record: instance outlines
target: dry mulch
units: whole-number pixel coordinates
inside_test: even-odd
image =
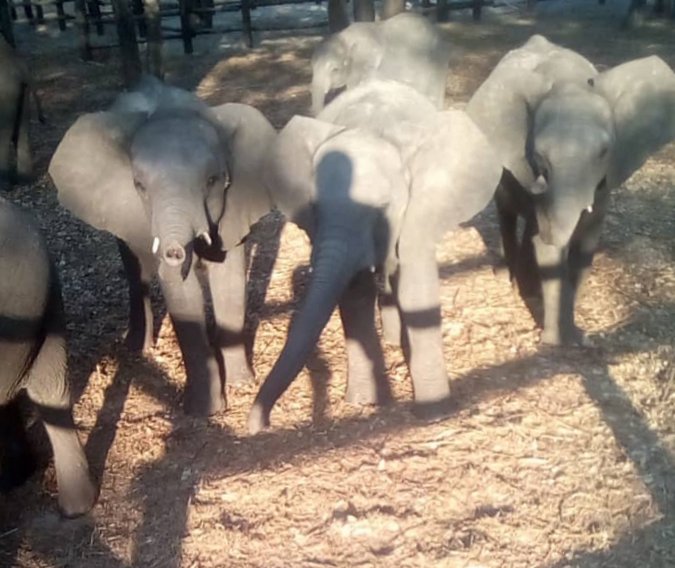
[[[385,408],[360,408],[344,404],[345,365],[339,321],[334,315],[308,365],[272,413],[273,429],[255,437],[245,435],[245,418],[256,387],[228,392],[229,411],[206,421],[183,416],[180,406],[184,375],[171,325],[164,320],[156,347],[148,359],[131,357],[121,343],[126,323],[126,288],[113,239],[81,224],[59,208],[46,175],[10,196],[35,212],[45,230],[63,277],[69,319],[71,374],[78,400],[76,415],[93,469],[101,483],[101,499],[91,515],[78,521],[62,522],[55,513],[55,485],[52,465],[9,496],[0,497],[0,566],[46,567],[389,566],[488,567],[675,567],[675,217],[675,146],[664,149],[614,195],[601,251],[577,311],[581,325],[593,336],[595,349],[541,349],[532,316],[507,282],[496,276],[498,240],[494,211],[490,207],[469,226],[445,237],[438,249],[442,289],[446,362],[458,408],[452,417],[432,425],[419,422],[410,414],[411,385],[401,351],[387,346],[385,354],[396,402]],[[447,89],[451,102],[464,102],[505,50],[518,45],[536,29],[605,66],[653,52],[675,65],[673,29],[655,21],[629,34],[618,33],[615,20],[595,12],[567,18],[558,16],[531,20],[489,14],[480,26],[461,19],[445,27],[462,51],[454,63]],[[208,53],[206,43],[193,58],[174,56],[168,63],[170,81],[193,89],[211,103],[238,101],[257,105],[278,127],[308,108],[309,56],[318,36],[284,37],[272,35],[257,49]],[[250,332],[255,335],[254,364],[259,380],[265,377],[282,347],[288,322],[305,281],[309,250],[304,233],[272,216],[262,221],[252,241]],[[35,130],[38,165],[42,172],[63,132],[79,113],[105,107],[119,89],[118,61],[101,53],[98,63],[81,63],[71,45],[53,46],[44,38],[36,40],[32,60],[50,123]],[[33,435],[45,447],[38,427]]]

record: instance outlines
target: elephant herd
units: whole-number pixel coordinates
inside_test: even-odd
[[[473,217],[495,198],[506,266],[523,294],[543,299],[543,343],[582,346],[587,339],[574,322],[575,296],[596,252],[610,189],[620,185],[662,146],[675,138],[675,73],[656,56],[630,61],[600,73],[589,60],[538,35],[505,55],[462,110],[443,110],[450,48],[436,27],[422,16],[406,13],[379,23],[356,23],[318,45],[312,59],[312,117],[295,115],[279,132],[253,106],[231,103],[210,107],[190,93],[145,76],[133,90],[120,94],[109,109],[80,116],[67,131],[51,159],[49,170],[60,204],[85,223],[115,235],[129,285],[128,347],[139,352],[151,347],[153,325],[149,294],[151,279],[158,278],[187,370],[184,407],[189,414],[209,415],[225,408],[224,385],[254,380],[244,346],[247,264],[244,245],[254,223],[275,208],[307,233],[312,245],[310,280],[302,303],[291,322],[283,349],[258,392],[247,420],[252,435],[268,426],[273,406],[304,366],[333,310],[338,307],[344,331],[348,370],[347,401],[362,404],[383,403],[384,360],[376,325],[378,307],[385,341],[403,346],[413,384],[416,413],[433,418],[447,414],[450,392],[443,351],[436,244],[447,233]],[[26,213],[0,198],[0,403],[7,403],[23,388],[38,408],[54,450],[60,506],[66,516],[77,516],[92,508],[96,495],[74,427],[65,366],[64,318],[58,278],[36,225]],[[22,451],[20,425],[0,417],[0,433],[16,456]],[[0,134],[22,122],[2,107]],[[6,450],[0,471],[4,479],[13,471]],[[206,266],[207,286],[198,279],[197,266]],[[20,150],[16,136],[6,144]],[[518,231],[518,217],[524,218],[524,230]]]

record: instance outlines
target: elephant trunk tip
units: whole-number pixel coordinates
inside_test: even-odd
[[[184,263],[186,256],[185,248],[176,241],[170,241],[164,248],[162,255],[164,261],[170,266],[179,266]]]

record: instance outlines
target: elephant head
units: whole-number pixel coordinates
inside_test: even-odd
[[[373,76],[382,58],[383,50],[378,30],[374,23],[366,22],[357,22],[324,40],[316,47],[311,59],[312,73],[311,95],[312,99],[312,111],[315,116],[323,109],[327,95],[332,91],[344,88],[352,88],[365,79]]]
[[[266,179],[276,204],[287,217],[307,232],[312,242],[312,273],[306,296],[291,325],[284,349],[260,390],[249,419],[249,429],[254,433],[268,424],[270,409],[302,368],[332,312],[350,283],[363,270],[400,271],[399,300],[405,323],[412,323],[409,335],[412,354],[411,364],[416,402],[432,404],[446,399],[449,391],[442,351],[435,245],[444,233],[476,214],[488,203],[498,182],[501,166],[483,134],[462,111],[437,112],[427,99],[410,87],[395,82],[371,81],[337,97],[316,120],[295,116],[280,133],[266,164]],[[419,331],[419,315],[429,312],[433,320],[431,335],[427,329]]]
[[[541,240],[562,247],[568,242],[583,212],[592,212],[597,187],[617,187],[643,164],[647,157],[674,137],[675,129],[675,74],[662,60],[654,56],[632,61],[600,74],[583,56],[553,44],[541,36],[534,36],[523,46],[507,54],[473,96],[466,110],[492,142],[500,154],[505,168],[510,171],[519,183],[533,194]]]
[[[190,93],[163,85],[157,79],[143,78],[136,89],[119,97],[108,111],[84,115],[67,132],[52,158],[49,172],[58,190],[60,202],[78,217],[99,229],[107,230],[126,242],[145,242],[169,266],[181,266],[186,262],[195,237],[202,238],[209,247],[215,241],[224,251],[239,243],[248,232],[250,225],[270,209],[270,201],[261,184],[249,183],[257,176],[265,149],[274,135],[274,130],[258,111],[244,105],[230,104],[209,108]]]

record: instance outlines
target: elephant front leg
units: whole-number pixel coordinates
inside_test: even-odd
[[[542,284],[544,319],[541,339],[543,343],[551,345],[578,345],[583,343],[583,334],[576,326],[574,322],[574,293],[568,273],[568,247],[560,247],[544,243],[538,235],[532,238]]]
[[[345,398],[350,404],[375,404],[387,402],[391,395],[386,378],[384,360],[375,324],[375,307],[377,292],[374,276],[369,270],[358,273],[343,294],[339,303],[339,309],[345,335],[348,361],[348,385]]]
[[[247,357],[244,332],[246,308],[246,264],[245,245],[241,244],[228,251],[225,258],[224,262],[210,262],[208,273],[216,327],[215,341],[222,355],[227,385],[236,386],[253,382],[255,376]]]
[[[130,351],[147,352],[153,347],[153,315],[150,294],[151,281],[156,268],[155,259],[147,252],[143,252],[137,249],[133,250],[121,239],[116,240],[127,279],[129,290],[129,325],[125,342]]]
[[[519,246],[517,235],[517,226],[518,212],[513,208],[512,198],[509,193],[507,173],[505,172],[495,194],[495,201],[498,217],[500,231],[502,252],[508,271],[510,279],[513,280],[517,275],[517,269]]]
[[[159,270],[160,283],[183,357],[187,380],[184,402],[185,413],[201,416],[211,415],[225,408],[225,402],[218,363],[208,338],[203,293],[193,266],[183,280],[182,267],[171,267],[161,262]]]
[[[402,261],[399,268],[398,298],[408,342],[408,360],[413,383],[415,402],[418,406],[418,414],[429,418],[447,413],[446,403],[449,399],[450,391],[445,365],[441,329],[441,313],[438,271],[433,251],[418,252],[418,258],[414,260]]]

